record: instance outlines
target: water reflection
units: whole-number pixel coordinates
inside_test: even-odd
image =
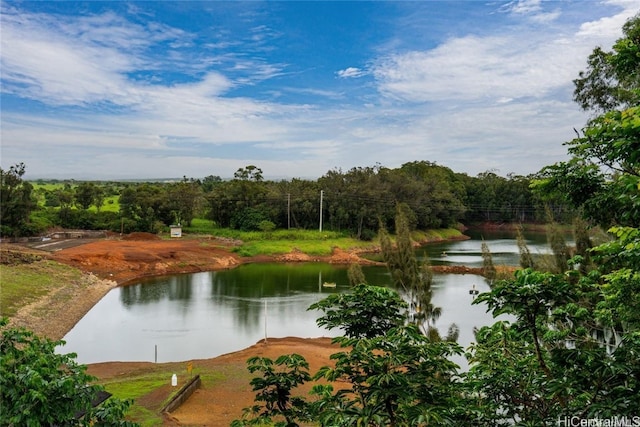
[[[343,292],[349,289],[346,268],[320,263],[303,264],[249,264],[230,270],[154,278],[130,286],[117,288],[108,293],[64,338],[68,344],[59,351],[78,353],[79,363],[92,363],[104,361],[154,361],[156,345],[158,349],[158,362],[208,358],[247,347],[264,338],[266,330],[269,337],[297,336],[302,337],[335,336],[340,332],[317,328],[315,321],[319,313],[306,309],[332,292]],[[460,327],[459,343],[464,347],[473,341],[473,329],[494,322],[483,306],[472,306],[469,291],[473,285],[482,292],[490,289],[482,277],[473,275],[434,275],[433,304],[442,308],[442,315],[436,324],[443,336],[452,322]],[[419,251],[419,256],[428,256],[433,264],[443,263],[482,266],[480,239],[430,245]],[[516,241],[505,239],[488,240],[496,264],[518,264]],[[369,284],[387,286],[392,282],[385,267],[364,267],[363,272]],[[531,252],[546,251],[546,246],[532,241]],[[323,282],[336,282],[336,288],[323,287]]]
[[[506,231],[491,232],[482,233],[476,232],[466,232],[472,239],[455,242],[445,242],[426,245],[417,252],[420,258],[428,257],[432,265],[466,265],[470,267],[482,267],[483,262],[481,248],[481,243],[484,239],[489,247],[495,265],[519,265],[519,252],[514,234]],[[544,233],[531,233],[525,235],[525,241],[532,255],[543,254],[549,254],[550,250]],[[570,238],[567,243],[570,244]]]

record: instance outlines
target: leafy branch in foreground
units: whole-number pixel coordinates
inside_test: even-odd
[[[269,423],[277,427],[293,427],[298,426],[297,421],[306,421],[310,419],[305,398],[292,396],[292,390],[310,380],[311,376],[308,371],[309,366],[305,358],[297,354],[279,356],[275,361],[265,357],[252,357],[247,362],[249,372],[254,373],[258,372],[262,375],[255,377],[250,381],[254,391],[258,391],[255,400],[258,404],[245,409],[243,420],[236,420],[232,423],[233,427],[257,425],[263,425]]]
[[[346,293],[332,294],[320,301],[311,305],[308,309],[321,311],[325,314],[316,320],[317,325],[329,329],[342,328],[345,335],[350,338],[371,338],[385,334],[392,328],[403,324],[405,320],[403,313],[407,307],[406,302],[400,298],[398,294],[389,288],[359,284],[352,288],[352,292]]]
[[[92,402],[103,388],[93,383],[96,379],[86,373],[86,366],[78,364],[75,360],[75,354],[57,354],[54,349],[65,342],[41,338],[26,329],[7,327],[8,320],[4,317],[0,322],[2,333],[0,339],[0,426],[34,426],[49,425],[86,426],[90,425],[132,427],[138,425],[123,419],[132,402],[111,398],[97,408],[93,408]]]

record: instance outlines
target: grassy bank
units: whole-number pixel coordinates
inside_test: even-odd
[[[165,364],[156,364],[146,368],[142,368],[138,372],[122,376],[113,377],[97,381],[109,392],[115,397],[122,399],[130,399],[135,402],[127,414],[127,419],[138,423],[143,427],[159,426],[163,424],[161,410],[176,394],[184,383],[194,376],[199,374],[204,384],[210,387],[224,379],[224,374],[215,369],[207,368],[196,368],[191,374],[187,374],[185,364],[175,363],[167,363]],[[171,377],[175,372],[178,376],[179,380],[178,386],[174,387],[170,386]]]
[[[40,298],[66,286],[72,283],[76,283],[81,280],[82,272],[74,268],[48,260],[40,260],[34,262],[10,265],[0,265],[0,277],[1,281],[0,292],[0,316],[11,317],[22,307],[36,301]]]
[[[346,232],[307,230],[298,229],[266,231],[244,231],[221,228],[216,228],[211,221],[200,219],[194,219],[191,226],[182,228],[186,233],[196,235],[213,235],[230,239],[241,242],[235,250],[240,256],[275,255],[282,255],[296,250],[313,256],[329,256],[336,247],[346,251],[355,249],[365,251],[369,250],[374,251],[380,246],[377,238],[370,241],[363,241],[352,237]],[[415,242],[423,243],[462,238],[463,234],[456,228],[421,231],[413,231],[412,238]]]

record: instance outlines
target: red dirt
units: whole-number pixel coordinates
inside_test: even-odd
[[[303,355],[310,365],[309,372],[314,373],[321,367],[330,363],[329,356],[340,349],[327,338],[306,339],[291,337],[285,338],[269,338],[266,343],[262,341],[246,349],[214,358],[191,361],[194,375],[204,370],[217,372],[216,379],[204,378],[201,387],[180,407],[172,413],[164,415],[164,426],[227,426],[235,419],[241,419],[244,408],[254,404],[255,393],[251,390],[250,379],[255,375],[248,373],[245,360],[255,356],[268,357],[274,360],[280,355],[296,353]],[[88,373],[103,380],[116,380],[120,378],[134,377],[143,372],[159,370],[177,373],[179,381],[178,386],[182,386],[188,379],[186,371],[186,362],[155,364],[148,362],[108,362],[88,365]],[[153,411],[160,411],[162,403],[173,390],[170,385],[170,379],[168,375],[166,385],[138,399],[137,403]],[[311,385],[306,385],[297,392],[307,395],[310,390]]]
[[[52,254],[50,259],[73,266],[102,278],[116,281],[120,285],[145,277],[172,274],[216,270],[230,268],[238,265],[242,262],[239,257],[230,251],[231,245],[220,241],[203,239],[159,240],[146,238],[134,240],[130,237],[122,240],[101,240],[59,251]]]
[[[241,258],[231,251],[236,242],[213,238],[158,240],[155,236],[142,233],[136,233],[125,238],[100,240],[61,250],[48,255],[50,259],[73,266],[115,285],[124,285],[145,277],[181,273],[218,270],[232,268],[247,262],[276,261],[327,262],[338,264],[376,264],[360,257],[356,253],[336,249],[332,255],[327,257],[311,257],[299,251],[276,257]],[[252,404],[254,397],[249,381],[251,377],[246,371],[246,360],[252,356],[265,356],[274,359],[283,354],[297,353],[303,355],[311,366],[310,372],[314,373],[319,367],[329,363],[329,356],[337,351],[328,338],[314,339],[285,338],[281,339],[269,339],[268,343],[259,343],[247,349],[211,359],[193,361],[195,373],[200,366],[214,369],[221,374],[221,379],[203,382],[203,386],[181,407],[165,419],[165,425],[228,426],[231,421],[242,416],[242,409]],[[89,365],[89,373],[104,380],[114,377],[132,375],[141,370],[154,370],[159,366],[148,363],[111,362]],[[164,387],[140,399],[138,403],[154,411],[158,411],[161,404],[170,391],[170,387]],[[48,323],[71,329],[83,314],[70,318],[63,309],[57,317],[47,319]],[[102,296],[78,294],[72,302],[89,310]],[[449,268],[459,273],[478,273],[465,267]],[[183,372],[185,362],[167,365]],[[62,338],[51,334],[54,339]],[[107,286],[102,295],[108,291]]]
[[[121,285],[146,277],[162,275],[218,270],[232,268],[244,263],[272,261],[279,262],[300,262],[319,261],[337,264],[349,264],[353,263],[370,264],[374,262],[361,258],[356,254],[336,248],[331,256],[313,257],[298,251],[278,256],[263,256],[242,258],[231,251],[235,243],[224,239],[211,238],[159,240],[146,233],[136,233],[120,240],[101,240],[62,250],[51,254],[50,259],[76,267],[86,272],[91,272],[99,278],[113,280]]]

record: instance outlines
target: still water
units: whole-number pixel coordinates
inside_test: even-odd
[[[334,292],[343,292],[349,289],[346,268],[322,263],[288,264],[246,264],[231,270],[180,275],[148,279],[134,285],[112,289],[63,339],[68,343],[58,351],[77,353],[79,363],[85,364],[109,361],[150,361],[167,362],[213,357],[248,347],[265,338],[293,336],[302,337],[336,336],[341,332],[321,329],[314,323],[320,312],[306,310],[309,306]],[[444,335],[452,322],[460,327],[459,345],[466,347],[473,341],[473,328],[493,323],[494,319],[479,305],[473,305],[469,290],[474,284],[481,293],[490,288],[482,276],[442,274],[434,276],[433,303],[443,309],[437,325]],[[489,245],[495,265],[518,265],[518,250],[512,235],[485,234],[484,236],[473,235],[471,240],[433,244],[418,251],[420,257],[428,256],[433,265],[441,264],[482,266],[480,246],[483,239]],[[390,278],[385,267],[363,267],[367,282],[373,285],[390,285]],[[548,252],[545,236],[527,236],[531,253]],[[323,287],[323,282],[336,282],[336,288]]]

